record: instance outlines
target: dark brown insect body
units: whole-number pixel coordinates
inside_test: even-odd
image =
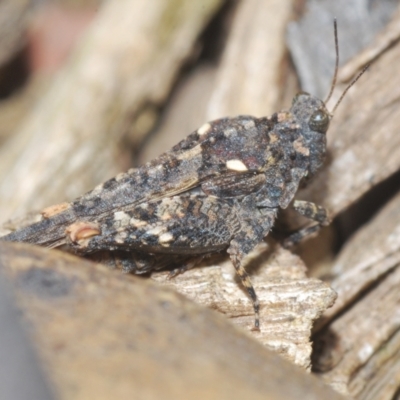
[[[121,174],[101,185],[73,202],[44,210],[43,220],[6,236],[2,240],[27,242],[52,247],[66,243],[82,255],[102,250],[120,250],[132,253],[183,255],[200,255],[227,249],[238,273],[254,302],[257,315],[258,305],[254,290],[243,267],[243,259],[268,233],[272,227],[279,208],[286,208],[292,200],[302,180],[315,174],[323,162],[326,146],[326,132],[329,122],[329,115],[322,101],[307,94],[301,94],[296,97],[290,110],[277,113],[270,118],[256,118],[249,116],[222,119],[205,124],[169,151],[138,169]],[[152,262],[131,263],[125,267],[136,273],[147,272],[157,268]],[[320,211],[311,215],[321,223],[326,223],[326,214],[318,208],[303,202],[298,202],[294,205],[302,211],[306,208]]]
[[[139,168],[119,175],[72,202],[50,207],[43,211],[41,221],[5,236],[0,240],[29,242],[50,247],[66,244],[82,255],[107,250],[125,254],[123,265],[128,272],[143,273],[158,269],[166,263],[158,263],[161,257],[182,257],[197,256],[227,250],[242,282],[252,299],[256,316],[255,327],[259,326],[259,306],[256,294],[243,266],[243,259],[271,230],[279,209],[291,205],[303,215],[315,220],[316,224],[301,231],[294,239],[298,239],[317,227],[328,223],[327,212],[322,208],[304,201],[292,201],[301,183],[314,175],[322,165],[326,150],[326,134],[331,116],[322,101],[306,93],[295,96],[290,110],[276,113],[269,118],[242,116],[217,120],[204,125],[166,153]]]

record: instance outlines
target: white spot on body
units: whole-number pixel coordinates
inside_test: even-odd
[[[129,222],[130,225],[136,228],[140,228],[145,226],[148,225],[146,221],[135,219],[137,218],[131,218]]]
[[[247,171],[248,169],[244,163],[241,160],[237,159],[231,159],[233,160],[229,160],[226,162],[226,166],[229,170],[240,171]]]
[[[119,222],[118,226],[127,226],[130,224],[130,220],[131,218],[128,214],[123,211],[118,211],[114,213],[114,220]]]
[[[164,226],[157,226],[147,231],[147,234],[155,235],[156,236],[160,236],[160,234],[164,233],[166,229],[165,228]]]
[[[115,239],[116,243],[123,244],[128,235],[127,232],[122,231],[124,232],[119,232],[115,237]]]
[[[207,123],[203,125],[197,130],[197,133],[201,136],[207,133],[211,130],[211,125],[208,123]]]
[[[165,246],[169,246],[169,241],[170,243],[173,239],[174,241],[174,236],[169,232],[165,232],[167,233],[163,233],[159,238],[159,241],[161,245]]]

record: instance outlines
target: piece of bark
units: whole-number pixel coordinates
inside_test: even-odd
[[[398,314],[400,299],[398,294],[400,253],[399,215],[400,199],[398,194],[368,225],[361,227],[354,237],[350,238],[332,264],[332,268],[326,268],[325,273],[339,296],[333,307],[326,311],[315,327],[313,365],[327,382],[342,393],[351,395],[358,399],[395,399],[400,387],[399,382],[400,326]],[[350,91],[336,112],[328,132],[329,154],[324,170],[319,174],[309,188],[299,193],[297,198],[307,198],[326,206],[334,217],[353,205],[344,217],[352,219],[354,213],[364,213],[364,221],[372,215],[370,209],[362,209],[363,203],[358,201],[372,189],[376,195],[372,202],[384,196],[377,185],[384,181],[392,184],[391,193],[395,193],[400,187],[397,179],[400,168],[400,140],[397,133],[400,122],[397,110],[400,84],[396,68],[400,58],[400,47],[393,29],[396,19],[392,20],[385,33],[372,44],[369,50],[354,58],[343,71],[339,70],[339,80],[350,80],[349,69],[354,74],[367,57],[373,60],[371,67]],[[345,87],[340,81],[330,104],[334,103]],[[339,22],[339,42],[341,42],[340,17]]]
[[[1,360],[0,367],[0,385],[1,389],[0,398],[6,400],[10,399],[15,400],[27,400],[31,399],[50,400],[54,398],[51,392],[44,373],[41,367],[39,359],[35,353],[30,339],[23,328],[21,321],[20,312],[16,306],[15,302],[10,289],[8,281],[0,271],[0,356]]]
[[[213,312],[198,306],[169,289],[132,276],[122,275],[98,265],[59,252],[18,244],[0,243],[0,266],[15,291],[17,302],[43,361],[45,368],[61,399],[160,398],[173,399],[183,396],[190,398],[241,399],[245,398],[292,399],[342,398],[319,381],[269,351]]]
[[[390,23],[376,36],[372,43],[354,57],[341,68],[338,77],[338,82],[346,82],[348,81],[367,65],[371,63],[393,45],[400,39],[400,8],[398,8],[391,19]]]
[[[398,194],[368,224],[364,226],[349,240],[336,258],[333,266],[330,272],[332,285],[338,293],[338,299],[333,308],[324,312],[324,318],[319,321],[318,326],[322,327],[352,303],[356,301],[361,294],[396,266],[400,261],[400,194]]]
[[[285,76],[285,57],[286,53],[285,40],[286,25],[291,15],[293,0],[267,0],[241,1],[235,13],[228,39],[219,66],[214,89],[207,107],[205,121],[226,116],[233,116],[241,114],[248,114],[260,117],[276,112],[282,96],[282,82]]]
[[[364,400],[387,399],[395,399],[398,392],[400,379],[400,334],[398,330],[394,335],[380,347],[362,368],[356,373],[349,386],[350,391],[357,394],[356,398]]]
[[[288,31],[288,45],[300,79],[302,89],[323,99],[328,94],[333,75],[335,63],[335,52],[333,32],[333,21],[335,17],[338,25],[339,51],[339,57],[340,65],[352,58],[369,44],[390,19],[394,11],[398,6],[398,2],[391,0],[383,0],[371,2],[370,0],[307,0],[304,5],[304,12],[300,19],[289,24]]]
[[[382,398],[392,398],[398,389],[400,380],[398,358],[400,351],[400,323],[398,312],[400,301],[399,291],[400,269],[400,194],[397,194],[381,211],[375,218],[357,232],[348,242],[338,256],[331,271],[332,279],[331,285],[338,292],[338,299],[332,308],[326,311],[315,327],[319,331],[315,336],[318,350],[314,358],[316,368],[325,371],[324,378],[343,393],[351,394],[359,399]]]
[[[200,2],[182,1],[177,9],[176,4],[166,0],[158,0],[150,3],[143,0],[113,0],[104,4],[69,63],[21,129],[0,151],[0,220],[9,219],[17,210],[20,215],[27,211],[76,197],[127,166],[118,150],[119,141],[147,105],[161,103],[168,94],[177,74],[185,60],[192,52],[193,45],[202,29],[221,4],[221,0],[209,0]]]
[[[251,278],[261,305],[260,314],[260,332],[251,332],[260,342],[282,355],[289,360],[305,369],[310,369],[311,344],[310,339],[311,331],[313,324],[327,308],[334,303],[336,296],[335,292],[326,284],[319,280],[306,277],[306,267],[298,257],[281,248],[275,249],[274,253],[264,244],[259,246],[246,260],[247,271],[251,271]],[[236,324],[250,331],[254,325],[254,313],[253,306],[244,288],[240,286],[231,262],[227,260],[219,264],[191,270],[179,275],[172,279],[168,279],[168,272],[153,273],[152,278],[173,288],[198,303],[215,309],[227,315]]]
[[[373,389],[379,399],[394,398],[399,388],[399,369],[398,356],[400,352],[400,342],[399,338],[400,326],[400,320],[398,311],[400,306],[400,268],[397,267],[383,276],[375,287],[361,294],[357,302],[348,309],[321,332],[316,340],[316,346],[321,346],[321,353],[316,357],[315,364],[318,369],[327,370],[323,376],[335,389],[344,394],[353,396],[359,399],[365,399],[368,395],[365,388]],[[387,382],[392,380],[393,384],[382,387],[377,381],[377,376]],[[386,364],[390,364],[386,371],[381,370]],[[375,383],[369,383],[370,378],[375,378]],[[363,391],[365,395],[360,395]]]

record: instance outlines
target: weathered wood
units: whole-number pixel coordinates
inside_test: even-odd
[[[307,278],[306,273],[306,267],[298,257],[283,249],[275,249],[274,253],[264,244],[258,247],[248,258],[247,268],[251,273],[253,283],[261,304],[260,317],[260,332],[251,332],[260,342],[282,355],[289,360],[305,369],[309,369],[312,349],[310,339],[312,326],[325,310],[333,304],[336,298],[336,294],[328,285],[317,279]],[[252,328],[254,321],[254,313],[253,306],[244,289],[240,287],[234,270],[230,260],[215,265],[198,268],[188,271],[168,281],[168,272],[154,273],[152,278],[175,289],[197,303],[213,308],[227,315],[236,324],[248,330]]]
[[[302,9],[301,17],[289,24],[288,35],[288,45],[300,79],[302,89],[322,98],[327,96],[332,79],[335,63],[335,51],[333,33],[333,21],[336,17],[338,27],[340,66],[355,56],[373,41],[377,33],[384,28],[398,6],[396,2],[391,0],[382,0],[373,4],[368,0],[321,0],[317,1],[308,0]],[[355,75],[351,75],[346,78],[350,79]]]
[[[251,399],[319,399],[323,398],[338,399],[342,398],[316,378],[302,371],[271,352],[212,311],[200,307],[169,289],[133,276],[124,276],[98,265],[58,252],[25,245],[0,243],[0,267],[14,289],[17,302],[43,360],[44,366],[61,399],[104,399],[117,398],[176,399],[183,395],[188,398]]]
[[[327,330],[318,335],[317,344],[323,343],[325,348],[315,364],[317,368],[327,370],[323,376],[337,391],[363,399],[372,390],[377,394],[377,398],[392,398],[398,392],[399,378],[399,364],[396,360],[400,351],[399,333],[400,329],[400,320],[397,311],[400,305],[400,269],[396,268],[382,277],[377,286],[363,293],[361,298],[342,315],[328,325]],[[393,381],[393,385],[380,387],[378,377],[387,382]],[[374,384],[368,381],[374,377]]]
[[[260,332],[252,331],[251,333],[260,342],[306,370],[310,370],[312,348],[310,338],[313,325],[327,308],[333,306],[337,294],[325,283],[317,279],[306,277],[306,267],[300,258],[270,241],[270,247],[265,243],[260,244],[246,259],[246,269],[251,273],[251,277],[261,305],[260,314]],[[225,260],[220,256],[205,260],[195,268],[169,280],[169,271],[155,272],[150,277],[158,282],[171,287],[197,303],[215,309],[228,317],[237,325],[250,332],[254,324],[254,308],[245,289],[241,287],[231,262],[225,255]],[[93,259],[115,268],[114,257],[109,253],[93,255]],[[36,216],[27,220],[32,222]],[[5,228],[0,234],[7,233]]]
[[[351,395],[358,399],[390,399],[395,397],[400,387],[398,358],[400,325],[398,315],[400,299],[398,292],[400,255],[400,198],[398,194],[366,225],[361,227],[357,233],[345,243],[341,251],[331,262],[331,268],[325,268],[325,273],[338,296],[334,306],[326,311],[315,327],[313,365],[326,381],[342,393]],[[328,132],[329,156],[325,167],[309,188],[299,193],[299,197],[312,199],[328,208],[333,216],[339,215],[350,206],[354,206],[346,214],[346,218],[352,218],[352,213],[365,214],[364,220],[371,216],[371,209],[363,209],[363,202],[358,202],[368,192],[375,189],[376,197],[380,196],[378,185],[390,177],[393,185],[390,192],[395,193],[400,187],[394,176],[400,170],[399,105],[399,78],[396,68],[400,59],[400,48],[398,40],[398,28],[399,10],[389,24],[368,48],[348,62],[339,72],[339,86],[330,104],[334,104],[341,92],[351,79],[366,62],[372,62],[370,69],[350,91],[336,112]],[[341,16],[339,13],[339,40],[342,35],[340,29]]]
[[[221,4],[221,0],[210,0],[199,2],[184,0],[176,2],[161,0],[149,2],[142,0],[112,0],[105,3],[68,64],[34,111],[26,120],[23,127],[0,151],[0,220],[8,219],[15,213],[21,215],[25,212],[75,197],[127,167],[126,154],[122,155],[119,147],[121,139],[149,104],[160,104],[166,97],[183,63],[192,52],[194,43],[207,22]]]
[[[316,327],[320,331],[316,336],[317,343],[324,343],[316,347],[322,350],[315,355],[316,368],[325,371],[324,376],[327,382],[331,382],[343,393],[348,393],[360,399],[369,399],[373,392],[377,398],[391,398],[398,389],[399,375],[398,357],[399,351],[400,320],[397,311],[400,305],[399,287],[400,271],[400,195],[397,195],[370,223],[362,228],[346,245],[338,256],[331,271],[332,277],[331,285],[338,292],[338,298],[333,308],[326,311]],[[398,384],[387,384],[392,381]]]
[[[398,195],[389,202],[376,217],[354,235],[346,244],[337,257],[331,270],[331,282],[338,294],[338,299],[333,308],[326,312],[323,319],[319,322],[320,326],[324,325],[347,306],[357,300],[360,295],[377,281],[390,272],[400,261],[400,195]]]
[[[241,1],[231,24],[230,33],[220,63],[215,81],[215,86],[208,103],[205,121],[231,115],[249,114],[260,117],[272,114],[277,111],[282,95],[281,83],[285,76],[286,70],[285,57],[286,53],[285,38],[286,27],[290,17],[293,0],[267,0]]]
[[[349,92],[336,112],[328,132],[328,159],[324,168],[308,188],[298,195],[328,207],[333,217],[351,205],[370,189],[400,169],[400,138],[397,134],[397,127],[400,123],[400,114],[396,111],[399,106],[400,75],[395,72],[395,67],[400,57],[400,47],[398,43],[377,57],[366,73]],[[334,104],[348,82],[339,85],[330,104]],[[387,83],[390,76],[390,84]]]
[[[339,82],[344,82],[348,81],[367,65],[374,61],[379,57],[400,39],[400,8],[398,8],[387,25],[375,38],[371,43],[341,68],[338,78]]]

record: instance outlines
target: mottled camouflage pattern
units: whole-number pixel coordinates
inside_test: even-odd
[[[256,329],[258,325],[258,301],[252,285],[243,267],[243,259],[269,232],[280,208],[286,208],[293,199],[300,184],[315,174],[323,162],[326,149],[326,137],[330,116],[323,102],[303,92],[295,97],[290,111],[282,111],[269,118],[242,116],[217,120],[204,125],[166,153],[139,168],[119,175],[72,202],[44,209],[42,221],[5,236],[1,240],[29,242],[50,247],[66,244],[82,255],[106,250],[131,253],[140,262],[123,263],[124,268],[136,273],[148,272],[159,268],[149,260],[164,253],[166,257],[194,256],[227,250],[242,281],[253,301],[256,315]],[[296,202],[295,207],[302,214],[324,225],[327,221],[326,212],[321,208],[306,202]]]

